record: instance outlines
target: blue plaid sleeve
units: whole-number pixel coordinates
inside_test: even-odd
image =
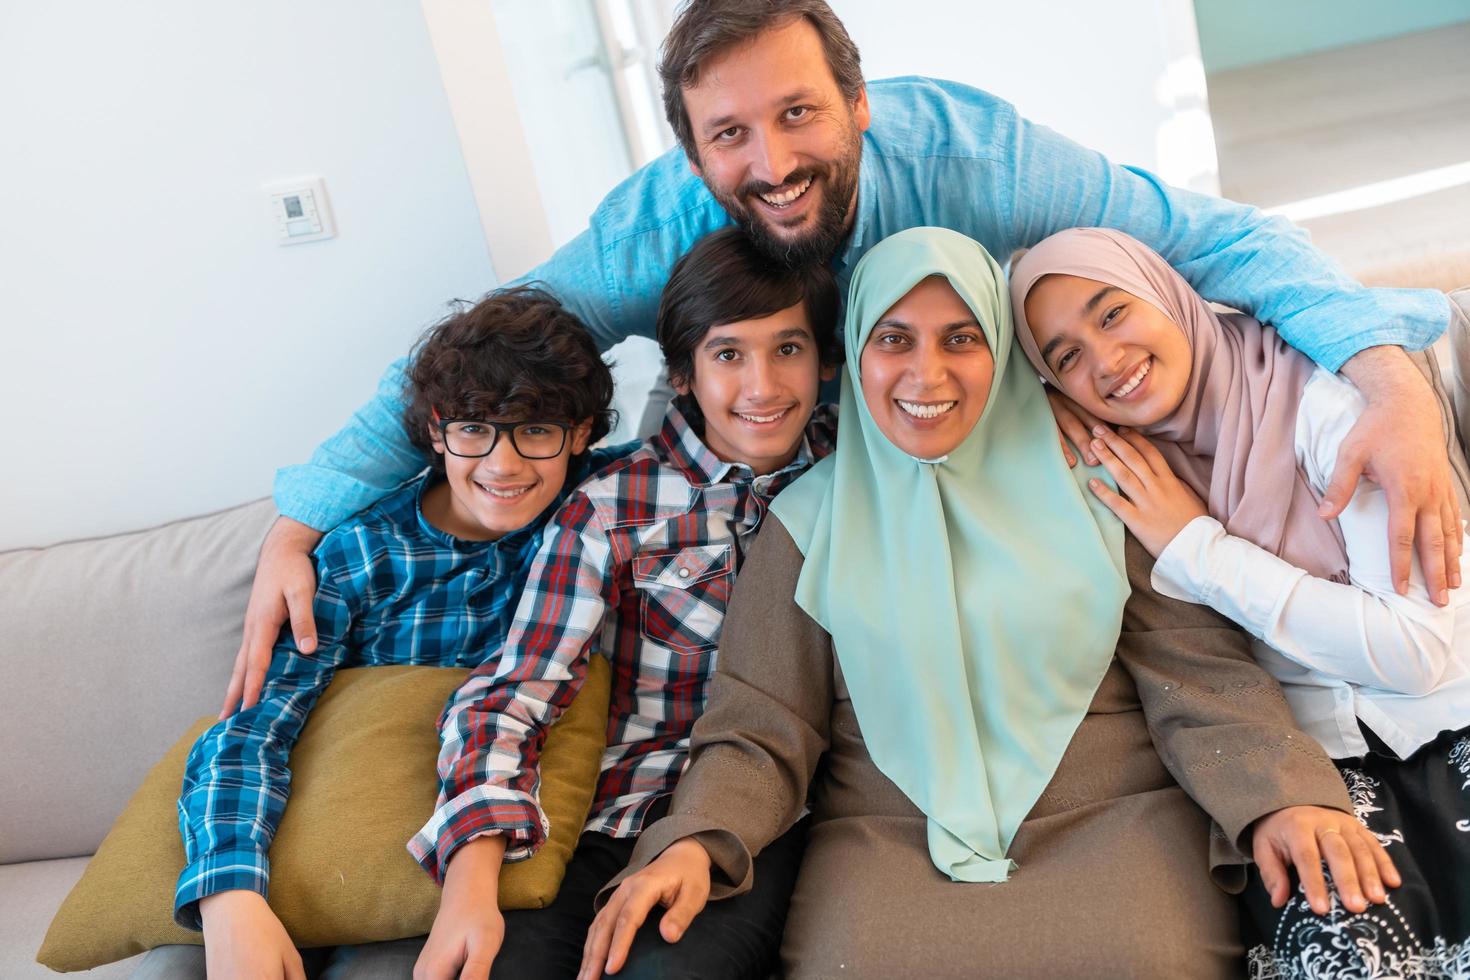
[[[288,757],[308,714],[346,656],[345,642],[351,623],[355,590],[350,577],[333,573],[318,552],[320,582],[314,603],[319,639],[319,651],[313,656],[300,655],[286,629],[278,642],[258,704],[210,727],[196,742],[188,758],[178,810],[187,861],[176,886],[174,919],[185,928],[202,929],[199,900],[224,890],[245,889],[267,896],[269,873],[268,850],[289,795]]]

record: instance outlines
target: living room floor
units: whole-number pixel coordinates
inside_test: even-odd
[[[1214,74],[1207,79],[1224,196],[1285,213],[1310,231],[1315,242],[1343,263],[1350,273],[1369,285],[1424,286],[1448,290],[1470,284],[1470,46],[1470,22]]]

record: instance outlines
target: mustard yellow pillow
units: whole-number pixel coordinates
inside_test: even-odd
[[[380,666],[339,671],[314,708],[290,757],[293,790],[271,850],[270,904],[298,945],[305,947],[382,941],[428,933],[438,906],[440,890],[408,854],[404,844],[427,821],[436,801],[437,720],[447,699],[468,675],[464,669],[405,666]],[[170,943],[201,944],[201,934],[178,927],[172,917],[174,887],[185,862],[176,809],[186,758],[196,738],[215,721],[201,718],[147,776],[52,921],[36,959],[56,971],[85,970]],[[555,896],[589,810],[604,746],[610,687],[608,662],[594,655],[587,681],[568,710],[548,734],[542,756],[540,800],[551,824],[550,837],[534,858],[505,866],[500,879],[500,905],[505,909],[546,907]]]

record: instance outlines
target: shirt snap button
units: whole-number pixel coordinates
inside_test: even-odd
[[[690,570],[686,567],[680,567],[677,572],[678,577],[682,579],[686,579],[691,575]]]

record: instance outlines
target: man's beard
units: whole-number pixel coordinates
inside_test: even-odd
[[[832,163],[800,168],[787,175],[782,184],[788,186],[800,183],[808,178],[822,183],[822,201],[809,220],[810,227],[797,237],[784,236],[775,230],[746,203],[751,196],[771,192],[778,186],[759,181],[746,182],[731,195],[707,184],[717,200],[762,253],[775,263],[791,268],[827,262],[834,256],[848,233],[848,221],[858,182],[862,132],[854,125],[844,143],[841,155]]]

